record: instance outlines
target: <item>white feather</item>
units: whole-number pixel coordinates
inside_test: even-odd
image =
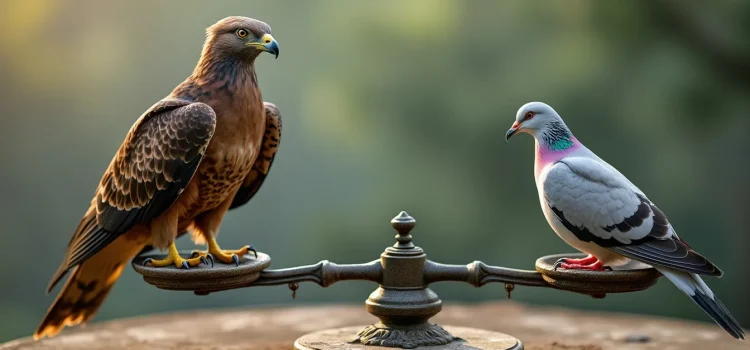
[[[604,239],[612,238],[627,245],[633,240],[641,239],[649,234],[653,225],[653,218],[649,217],[639,226],[623,232],[616,228],[606,231],[605,227],[614,225],[633,215],[637,210],[641,202],[638,195],[645,196],[621,174],[598,158],[579,156],[565,158],[544,169],[540,174],[541,182],[540,191],[543,196],[542,207],[550,205],[563,212],[566,220],[577,227],[585,228],[594,235]]]

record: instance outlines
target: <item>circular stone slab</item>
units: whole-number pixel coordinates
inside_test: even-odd
[[[539,258],[536,262],[536,270],[541,273],[545,281],[556,288],[590,295],[597,298],[603,298],[606,293],[619,293],[641,291],[653,286],[661,275],[657,270],[652,268],[627,270],[607,271],[569,270],[560,268],[554,269],[555,262],[561,258],[585,258],[585,254],[558,254]]]
[[[146,282],[162,289],[170,290],[193,291],[197,293],[228,289],[232,287],[250,284],[259,278],[261,272],[270,266],[271,260],[268,255],[258,252],[257,260],[251,253],[241,257],[239,267],[232,264],[225,264],[217,260],[213,265],[201,265],[187,269],[176,268],[175,266],[159,267],[143,266],[144,259],[151,258],[155,260],[166,258],[165,254],[155,253],[143,254],[133,259],[131,264],[136,271],[141,274]],[[193,251],[181,251],[180,255],[184,258],[189,258]]]
[[[520,350],[524,348],[521,341],[512,336],[502,333],[472,328],[448,326],[441,326],[446,330],[459,339],[442,346],[427,346],[413,348],[420,350],[440,350],[444,349],[459,350]],[[342,328],[325,330],[305,335],[297,339],[294,345],[295,350],[382,350],[395,348],[364,345],[351,342],[365,326],[354,326]]]

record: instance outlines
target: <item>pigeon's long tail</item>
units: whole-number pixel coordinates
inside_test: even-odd
[[[744,339],[745,334],[740,325],[718,298],[698,275],[672,269],[660,267],[656,267],[659,271],[684,293],[691,297],[694,302],[702,309],[721,327],[732,336],[738,339]]]

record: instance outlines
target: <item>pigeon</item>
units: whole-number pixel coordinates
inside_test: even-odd
[[[582,259],[562,258],[555,264],[556,268],[603,271],[618,267],[653,267],[686,294],[722,328],[736,339],[744,339],[744,332],[740,325],[700,276],[722,277],[723,272],[706,258],[698,253],[679,237],[664,213],[637,187],[616,169],[595,154],[576,139],[557,112],[548,105],[540,102],[531,102],[522,106],[517,112],[515,121],[506,134],[506,141],[518,133],[528,133],[535,138],[535,159],[534,174],[543,213],[552,229],[567,243],[588,256]]]

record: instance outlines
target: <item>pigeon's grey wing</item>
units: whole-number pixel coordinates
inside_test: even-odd
[[[543,183],[547,204],[564,226],[580,240],[593,243],[610,249],[624,256],[653,265],[668,267],[693,273],[718,276],[723,273],[716,266],[685,244],[674,232],[666,216],[642,193],[618,172],[593,159],[581,157],[571,157],[560,161],[552,166]]]

